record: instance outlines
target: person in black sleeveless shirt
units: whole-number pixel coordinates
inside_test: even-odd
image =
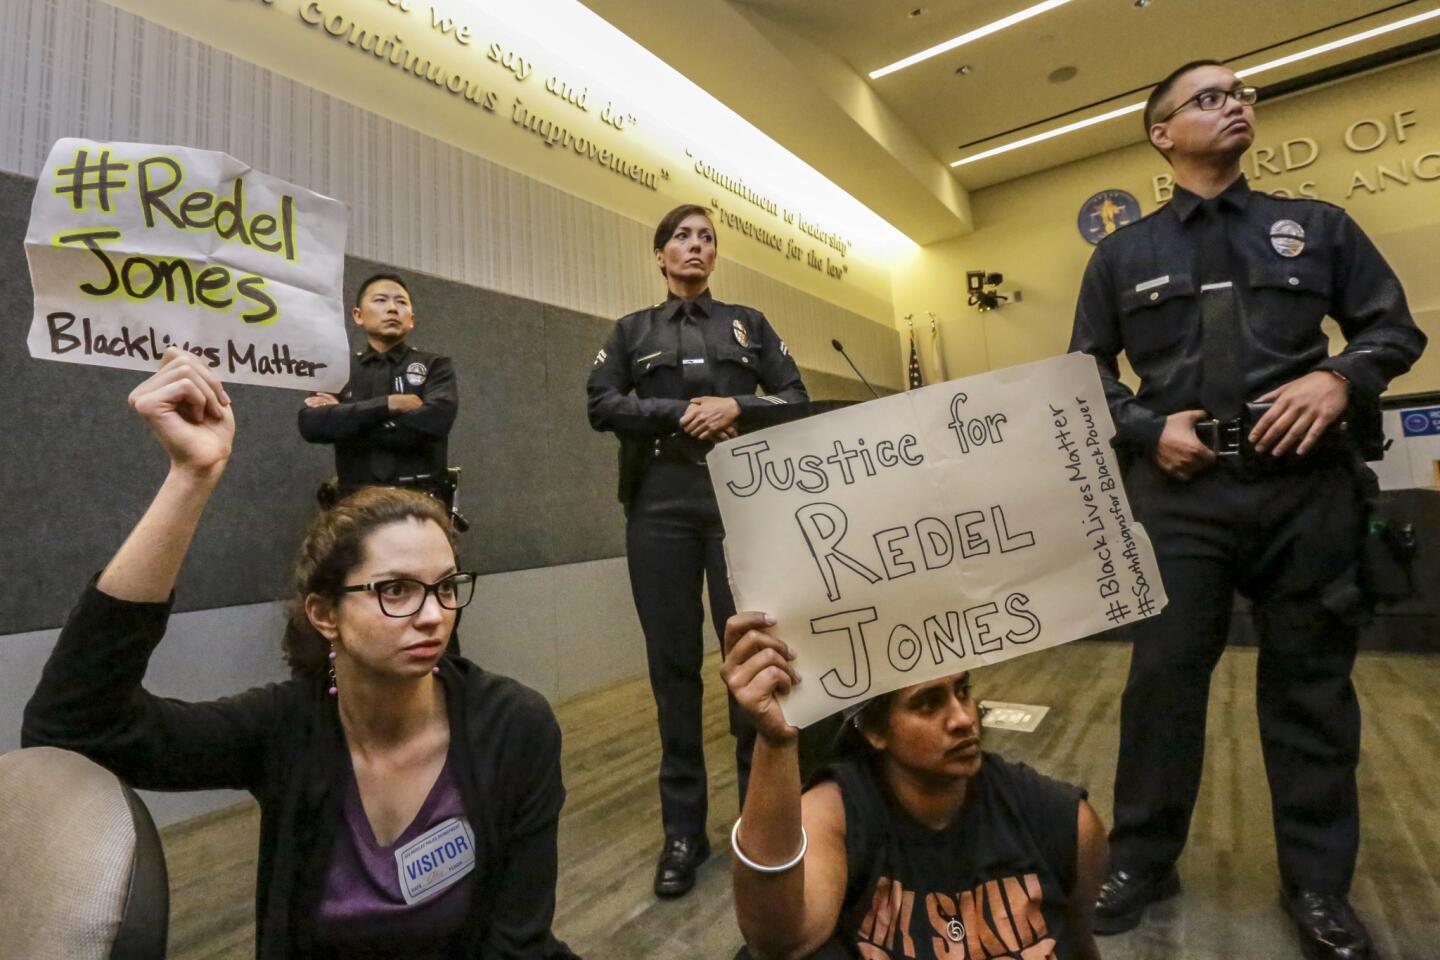
[[[854,756],[826,767],[802,794],[798,758],[798,730],[785,722],[778,701],[799,680],[790,648],[767,631],[775,620],[764,613],[739,613],[727,622],[723,677],[732,695],[753,720],[758,731],[745,812],[732,833],[737,918],[751,958],[905,960],[1096,960],[1100,955],[1090,928],[1090,913],[1107,861],[1105,829],[1080,789],[981,750],[979,714],[967,672],[914,685],[874,698],[846,719]]]

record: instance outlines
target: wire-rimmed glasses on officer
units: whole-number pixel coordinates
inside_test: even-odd
[[[1228,90],[1213,88],[1202,90],[1184,101],[1169,113],[1155,122],[1160,123],[1166,122],[1192,103],[1203,111],[1215,111],[1223,108],[1229,98],[1233,98],[1242,105],[1254,105],[1258,98],[1258,88],[1246,85],[1239,85]]]
[[[441,607],[456,611],[468,605],[473,596],[476,574],[471,572],[455,572],[431,584],[410,578],[394,578],[341,587],[340,593],[367,591],[374,593],[383,614],[396,618],[411,617],[420,610],[428,596],[433,593]]]

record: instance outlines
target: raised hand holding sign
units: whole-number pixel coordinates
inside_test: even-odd
[[[774,615],[773,633],[796,655],[786,666],[801,678],[782,700],[786,721],[802,727],[846,706],[896,688],[1056,645],[1158,613],[1166,602],[1150,542],[1132,517],[1109,441],[1114,432],[1092,358],[1077,354],[927,387],[747,435],[717,446],[707,460],[725,526],[728,563],[737,607]]]

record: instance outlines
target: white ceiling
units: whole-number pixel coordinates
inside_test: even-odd
[[[1131,93],[1142,100],[1146,90],[1178,64],[1201,56],[1227,61],[1394,6],[1391,0],[1158,0],[1138,9],[1132,0],[1073,0],[1065,5],[1000,32],[870,82],[883,101],[920,137],[939,160],[948,161],[982,148],[961,146],[982,142]],[[1026,0],[732,0],[842,58],[861,75],[1021,9]],[[1047,80],[1053,70],[1075,67],[1074,77],[1061,83]],[[955,73],[962,64],[972,68],[966,76]]]
[[[1133,0],[1077,0],[898,72],[870,81],[868,73],[918,51],[1021,10],[1036,0],[688,0],[684,3],[584,0],[594,9],[884,216],[885,192],[895,188],[894,171],[877,167],[873,183],[832,158],[866,135],[885,144],[907,139],[913,147],[901,164],[914,171],[918,153],[970,191],[1144,138],[1141,123],[1134,115],[965,166],[948,168],[950,161],[1142,99],[1151,86],[1174,67],[1193,58],[1214,58],[1243,68],[1440,6],[1440,0],[1158,0],[1138,8]],[[758,96],[753,78],[741,78],[750,70],[778,64],[812,81],[864,129],[860,132],[813,108],[812,130],[776,108],[773,87]],[[1260,87],[1440,32],[1440,19],[1256,76]],[[698,21],[715,25],[716,36],[697,50],[691,41]],[[944,211],[937,206],[933,232],[946,232]],[[1049,76],[1060,68],[1075,68],[1070,78],[1054,82]],[[951,215],[949,233],[963,232],[969,225]],[[891,219],[914,237],[918,231]]]

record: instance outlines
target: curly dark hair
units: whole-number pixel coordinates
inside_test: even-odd
[[[365,543],[371,532],[386,525],[407,520],[432,521],[444,530],[453,547],[454,539],[445,506],[431,496],[411,490],[373,486],[357,490],[317,516],[309,526],[295,561],[291,597],[287,606],[288,621],[282,645],[285,658],[295,676],[320,676],[328,669],[329,642],[312,626],[305,611],[305,600],[311,593],[338,599],[347,575],[363,560]]]

